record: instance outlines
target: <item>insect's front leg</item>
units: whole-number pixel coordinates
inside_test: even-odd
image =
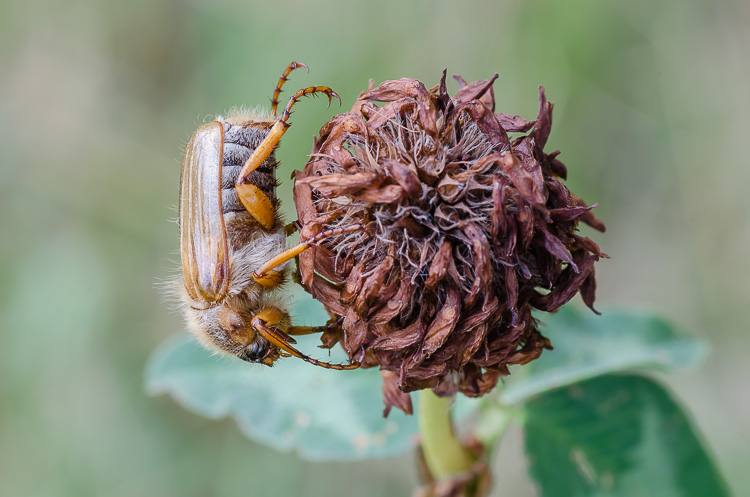
[[[320,333],[328,332],[333,330],[340,329],[341,325],[343,321],[343,317],[339,317],[329,320],[325,325],[316,327],[310,326],[290,326],[287,331],[287,334],[296,336]]]
[[[283,321],[283,314],[277,308],[266,308],[257,313],[251,321],[251,325],[257,334],[261,336],[281,351],[304,360],[314,365],[330,369],[343,370],[350,370],[359,368],[360,362],[354,362],[350,364],[334,364],[316,360],[304,354],[291,345],[297,342],[286,333],[274,327]]]

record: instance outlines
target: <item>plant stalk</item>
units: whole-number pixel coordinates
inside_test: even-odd
[[[453,427],[451,413],[451,398],[440,398],[430,389],[425,389],[420,392],[418,419],[423,452],[425,461],[435,481],[439,481],[453,474],[468,471],[472,465],[472,458],[456,437]]]

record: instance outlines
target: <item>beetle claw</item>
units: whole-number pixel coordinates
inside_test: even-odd
[[[328,106],[329,109],[332,102],[332,98],[335,97],[338,101],[340,106],[342,105],[342,101],[339,95],[333,91],[331,91],[329,95],[329,93],[327,93],[329,99]]]

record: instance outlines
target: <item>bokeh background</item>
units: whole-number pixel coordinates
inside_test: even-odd
[[[570,172],[569,187],[587,200],[600,202],[597,214],[610,229],[596,240],[613,258],[598,265],[600,304],[654,309],[712,343],[712,352],[701,369],[665,379],[688,408],[736,495],[744,494],[750,482],[750,420],[748,305],[750,230],[750,170],[745,149],[750,138],[750,4],[741,0],[521,1],[428,0],[363,2],[132,0],[124,3],[84,0],[2,0],[0,10],[0,494],[10,496],[69,496],[408,495],[416,481],[412,456],[355,464],[312,464],[244,440],[231,421],[207,421],[185,411],[169,398],[145,396],[142,383],[145,360],[155,345],[182,328],[181,317],[164,304],[159,283],[174,277],[178,251],[176,209],[181,150],[193,130],[210,116],[238,104],[267,104],[279,74],[291,60],[306,62],[312,72],[295,71],[286,90],[326,83],[340,93],[346,109],[369,81],[411,77],[436,85],[443,67],[472,81],[500,73],[495,89],[499,110],[532,118],[537,110],[537,84],[543,84],[556,107],[549,150],[559,148]],[[302,166],[318,127],[339,109],[327,110],[323,99],[300,102],[279,155],[283,162],[281,195],[291,216],[289,172]],[[519,434],[513,432],[496,463],[497,495],[534,495],[524,471]]]

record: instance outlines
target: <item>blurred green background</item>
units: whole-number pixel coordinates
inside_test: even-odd
[[[307,63],[311,72],[295,71],[286,91],[314,84],[329,84],[342,96],[345,111],[369,81],[413,77],[435,85],[444,67],[473,81],[500,72],[495,88],[499,111],[535,117],[539,83],[556,106],[549,150],[560,149],[570,172],[569,187],[589,202],[601,202],[596,214],[607,223],[608,233],[594,237],[613,258],[598,265],[599,304],[642,307],[658,311],[712,344],[713,351],[700,370],[665,379],[690,410],[735,493],[750,485],[750,423],[748,300],[750,229],[750,170],[745,149],[749,136],[750,4],[743,1],[503,1],[264,2],[135,0],[128,2],[3,0],[0,11],[0,494],[10,496],[69,496],[408,495],[416,481],[412,457],[353,464],[311,464],[246,441],[231,421],[208,421],[186,412],[169,397],[148,398],[142,391],[143,368],[148,354],[159,342],[182,328],[181,317],[165,304],[160,283],[176,276],[179,235],[175,223],[181,151],[192,131],[207,118],[234,105],[267,103],[280,73],[292,59]],[[281,194],[291,218],[290,171],[303,165],[318,127],[336,112],[319,99],[299,103],[281,150]],[[511,433],[496,465],[496,495],[535,495],[524,471],[518,432]]]

